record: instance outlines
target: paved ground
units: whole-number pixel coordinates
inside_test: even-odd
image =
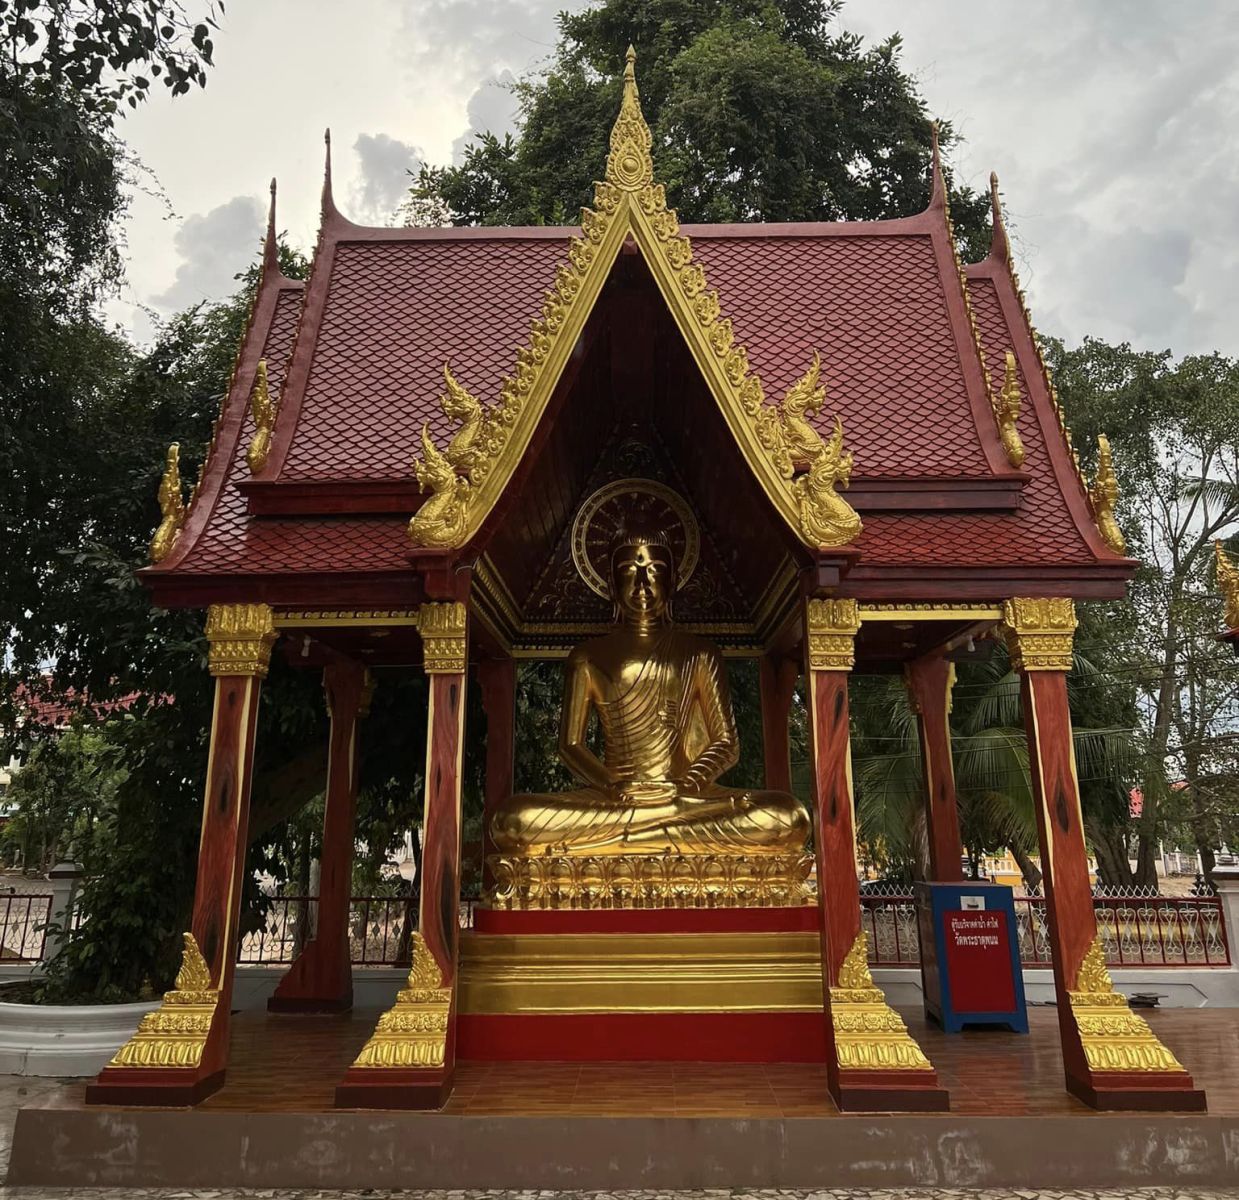
[[[536,1191],[482,1192],[472,1191],[366,1190],[348,1191],[245,1189],[74,1189],[12,1188],[0,1186],[0,1200],[126,1200],[225,1200],[250,1196],[267,1200],[570,1200],[583,1195],[595,1200],[1044,1200],[1239,1200],[1239,1191],[1155,1188],[1111,1191],[909,1189],[898,1191],[835,1190],[793,1191],[788,1190],[673,1192],[626,1191],[595,1193]],[[58,1092],[61,1081],[0,1075],[0,1168],[7,1170],[13,1125],[18,1108]]]

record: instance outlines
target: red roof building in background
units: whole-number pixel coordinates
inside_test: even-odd
[[[456,1057],[595,1057],[622,1043],[629,1057],[764,1057],[795,1051],[825,1061],[831,1093],[843,1109],[943,1109],[950,1101],[934,1070],[871,980],[858,891],[848,728],[848,671],[903,672],[920,725],[930,860],[936,882],[962,881],[948,714],[954,664],[1004,637],[1022,682],[1067,1088],[1098,1108],[1202,1108],[1204,1094],[1109,982],[1097,937],[1067,700],[1076,600],[1121,598],[1134,568],[1113,518],[1116,482],[1105,445],[1091,486],[1084,481],[1014,271],[994,180],[992,248],[981,263],[960,263],[936,144],[926,209],[904,220],[680,227],[657,178],[630,52],[605,171],[579,228],[372,229],[353,224],[335,208],[328,151],[318,243],[305,285],[278,272],[273,193],[261,282],[200,484],[186,507],[171,453],[147,583],[160,606],[210,606],[207,631],[217,692],[194,914],[179,986],[103,1072],[87,1097],[103,1103],[191,1104],[223,1082],[256,707],[272,646],[282,635],[290,662],[323,671],[333,721],[317,936],[276,991],[272,1007],[340,1010],[352,1001],[346,942],[357,726],[371,667],[423,667],[430,677],[420,907],[410,982],[335,1093],[344,1107],[438,1107],[451,1091]],[[760,663],[766,787],[790,791],[788,712],[800,673],[809,709],[818,901],[814,909],[683,881],[648,897],[640,910],[620,887],[598,913],[599,881],[560,877],[576,908],[545,911],[498,881],[476,931],[459,935],[461,759],[466,688],[479,684],[487,714],[486,805],[511,795],[516,661],[558,657],[611,622],[608,602],[588,587],[590,505],[641,490],[673,496],[683,531],[692,525],[697,569],[676,597],[676,622]],[[815,927],[826,989],[817,1015],[778,991],[728,1010],[723,980],[709,998],[727,1031],[705,1046],[716,1024],[660,988],[696,986],[670,969],[636,1013],[586,1009],[587,1026],[495,996],[486,936],[514,938],[503,972],[521,969],[525,933],[666,934],[779,936]],[[173,1047],[164,1026],[198,1004],[191,1032]]]

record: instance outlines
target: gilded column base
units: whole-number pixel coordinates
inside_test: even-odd
[[[1069,991],[1071,1010],[1076,1022],[1089,1070],[1095,1072],[1187,1073],[1185,1068],[1160,1041],[1144,1019],[1131,1011],[1125,996],[1116,991],[1104,961],[1100,940],[1095,938],[1079,969],[1077,983],[1081,990]]]
[[[840,970],[840,986],[830,988],[830,1009],[838,1068],[844,1071],[919,1071],[934,1076],[934,1068],[910,1034],[903,1020],[888,1004],[882,991],[873,982],[867,962],[867,936],[863,930],[858,935]]]
[[[412,936],[412,965],[405,988],[398,992],[396,1004],[381,1016],[374,1032],[353,1064],[353,1070],[364,1069],[440,1068],[444,1066],[452,989],[443,985],[442,973],[419,931]]]
[[[192,934],[186,933],[181,967],[175,982],[175,988],[165,994],[160,1008],[145,1015],[133,1037],[118,1050],[105,1069],[124,1068],[168,1068],[197,1069],[201,1064],[220,996],[219,990],[212,988],[210,971]]]
[[[783,907],[814,903],[815,893],[810,879],[813,857],[801,853],[788,855],[540,855],[536,857],[493,855],[486,860],[495,882],[487,898],[492,908],[503,910],[718,908]]]

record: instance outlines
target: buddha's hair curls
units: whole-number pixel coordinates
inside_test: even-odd
[[[674,550],[668,532],[663,524],[654,519],[648,508],[643,506],[629,510],[618,520],[611,540],[608,558],[613,563],[616,554],[625,547],[641,544],[659,548],[665,551],[670,562],[673,575],[676,567]]]

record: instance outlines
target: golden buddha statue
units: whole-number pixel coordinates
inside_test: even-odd
[[[796,855],[803,850],[810,828],[807,809],[789,793],[723,788],[714,781],[738,760],[738,739],[722,655],[712,643],[674,628],[670,610],[677,579],[670,539],[661,531],[628,517],[611,542],[609,589],[617,623],[614,631],[575,647],[567,662],[559,750],[562,761],[585,786],[565,793],[516,795],[497,806],[490,829],[498,853],[508,856],[731,855]],[[601,759],[586,744],[592,714],[597,716],[605,746]]]

